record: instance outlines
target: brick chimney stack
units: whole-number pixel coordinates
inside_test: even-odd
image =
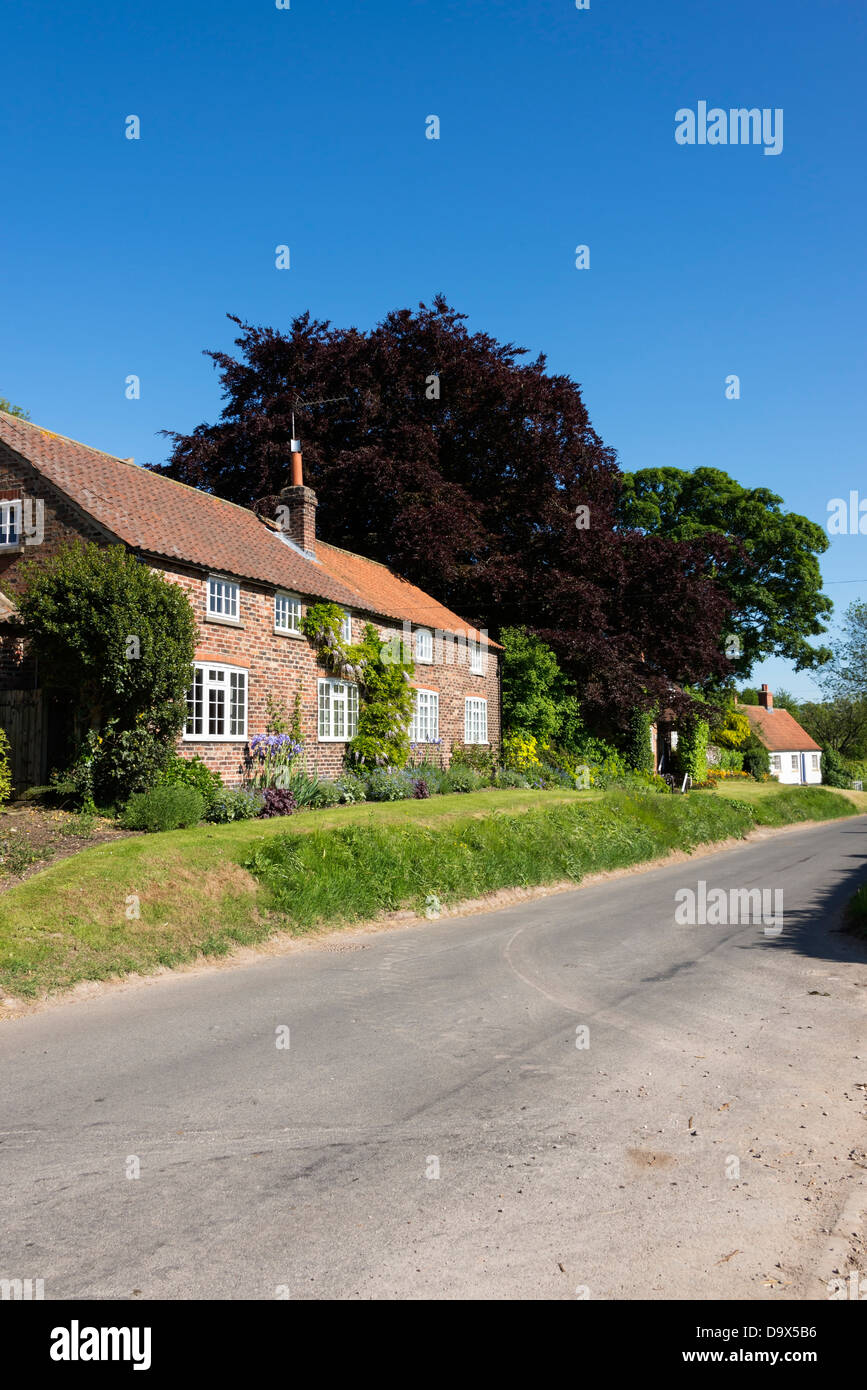
[[[291,447],[292,484],[282,489],[279,495],[278,526],[300,549],[315,556],[317,498],[315,492],[304,485],[300,441],[292,439]]]
[[[773,709],[773,694],[769,689],[767,684],[763,684],[759,693],[759,705],[763,708],[770,710]]]

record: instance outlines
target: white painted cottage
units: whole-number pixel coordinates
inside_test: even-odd
[[[738,705],[737,710],[748,718],[752,731],[770,752],[770,774],[784,784],[822,784],[821,749],[787,710],[773,708],[773,694],[765,683],[759,691],[759,706]]]

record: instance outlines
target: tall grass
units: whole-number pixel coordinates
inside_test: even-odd
[[[666,853],[733,836],[743,837],[755,824],[751,808],[722,799],[668,797],[615,792],[599,802],[566,805],[454,824],[425,826],[369,825],[297,835],[288,832],[260,847],[244,864],[269,890],[273,906],[299,928],[309,928],[325,922],[352,922],[408,906],[421,910],[430,894],[447,904],[507,887],[534,886],[570,879],[577,882],[589,872],[626,867]]]
[[[781,826],[806,821],[835,819],[857,813],[856,808],[844,797],[823,787],[799,787],[784,791],[775,795],[750,801],[749,808],[757,824],[768,826]]]

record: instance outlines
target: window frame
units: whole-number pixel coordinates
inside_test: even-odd
[[[800,753],[791,753],[790,756],[791,761],[790,770],[795,771],[799,770],[800,766]]]
[[[240,626],[241,588],[240,583],[216,574],[208,575],[206,583],[206,617],[211,620]],[[217,611],[212,605],[212,587],[218,585],[223,586],[223,592],[221,596],[225,602],[225,590],[234,591],[234,615]]]
[[[409,739],[411,743],[420,744],[432,744],[439,741],[440,737],[439,726],[439,691],[422,687],[415,687],[413,694],[413,709],[409,727]],[[435,731],[426,737],[421,736],[419,720],[421,702],[419,696],[427,697],[428,712],[425,723],[430,726],[430,708],[433,703]]]
[[[348,743],[357,734],[358,718],[358,687],[356,683],[331,677],[317,679],[317,741],[321,743]],[[342,705],[344,733],[338,735],[333,732],[335,725],[335,704],[334,697],[338,690],[345,690],[345,698],[339,702],[338,708]],[[328,717],[327,723],[329,732],[323,733],[323,689],[328,688],[329,696],[326,706]]]
[[[471,674],[484,676],[486,673],[486,656],[487,646],[481,640],[477,643],[468,638],[467,643],[469,654],[469,670]]]
[[[465,696],[464,725],[464,744],[482,746],[489,744],[487,710],[488,702],[485,697]],[[478,720],[479,732],[481,732],[482,716],[484,724],[484,738],[477,738],[472,736],[474,731],[472,715],[474,706],[478,706]]]
[[[352,615],[351,610],[344,609],[340,632],[341,639],[348,644],[352,644]]]
[[[187,692],[188,715],[183,728],[182,741],[204,743],[246,743],[248,736],[249,706],[249,669],[229,663],[197,660],[193,664],[193,678]],[[227,731],[221,734],[210,732],[212,713],[211,693],[223,695],[223,708],[222,719]],[[237,713],[237,698],[233,698],[233,690],[243,689],[243,716],[239,721]],[[202,732],[189,732],[190,723],[200,722]],[[196,712],[196,685],[200,685],[199,712]],[[208,673],[217,673],[221,679],[216,679]],[[232,732],[232,724],[241,726]]]
[[[21,499],[3,498],[0,502],[0,551],[17,550],[22,544],[22,506]]]
[[[301,627],[303,615],[302,601],[299,596],[286,591],[279,590],[274,593],[274,631],[279,634],[295,637],[304,636]],[[292,616],[297,617],[297,627],[283,627],[278,622],[278,605],[281,601],[294,606]]]
[[[415,661],[421,664],[433,664],[434,657],[433,644],[433,634],[429,629],[420,628],[415,631],[413,644]],[[426,642],[421,642],[423,638],[427,638]]]

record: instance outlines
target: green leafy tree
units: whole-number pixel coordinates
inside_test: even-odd
[[[5,398],[0,395],[0,410],[19,419],[30,420],[30,413],[22,408],[13,404]]]
[[[23,627],[39,666],[43,686],[68,693],[72,702],[76,742],[85,776],[81,787],[86,800],[98,795],[112,800],[150,785],[165,768],[186,715],[186,696],[197,638],[193,610],[182,588],[152,571],[121,546],[101,547],[71,543],[48,560],[23,563],[18,606]]]
[[[504,730],[508,733],[527,733],[543,744],[555,741],[571,746],[580,735],[581,723],[578,704],[573,685],[561,668],[554,652],[546,643],[523,627],[506,627],[501,633],[501,641],[504,649],[502,663],[502,701]]]
[[[853,699],[841,697],[819,702],[805,702],[798,706],[797,718],[807,733],[825,750],[832,749],[844,757],[858,760],[867,757],[867,698]]]
[[[691,472],[670,468],[656,468],[624,475],[619,513],[621,524],[650,535],[683,541],[706,540],[709,545],[725,542],[725,554],[717,554],[715,576],[733,606],[722,641],[737,673],[747,674],[755,663],[772,654],[793,660],[797,669],[818,668],[830,659],[830,650],[812,645],[809,639],[825,632],[832,603],[821,591],[821,576],[817,557],[829,547],[824,528],[804,517],[782,510],[782,498],[765,488],[745,488],[722,470],[699,468]]]

